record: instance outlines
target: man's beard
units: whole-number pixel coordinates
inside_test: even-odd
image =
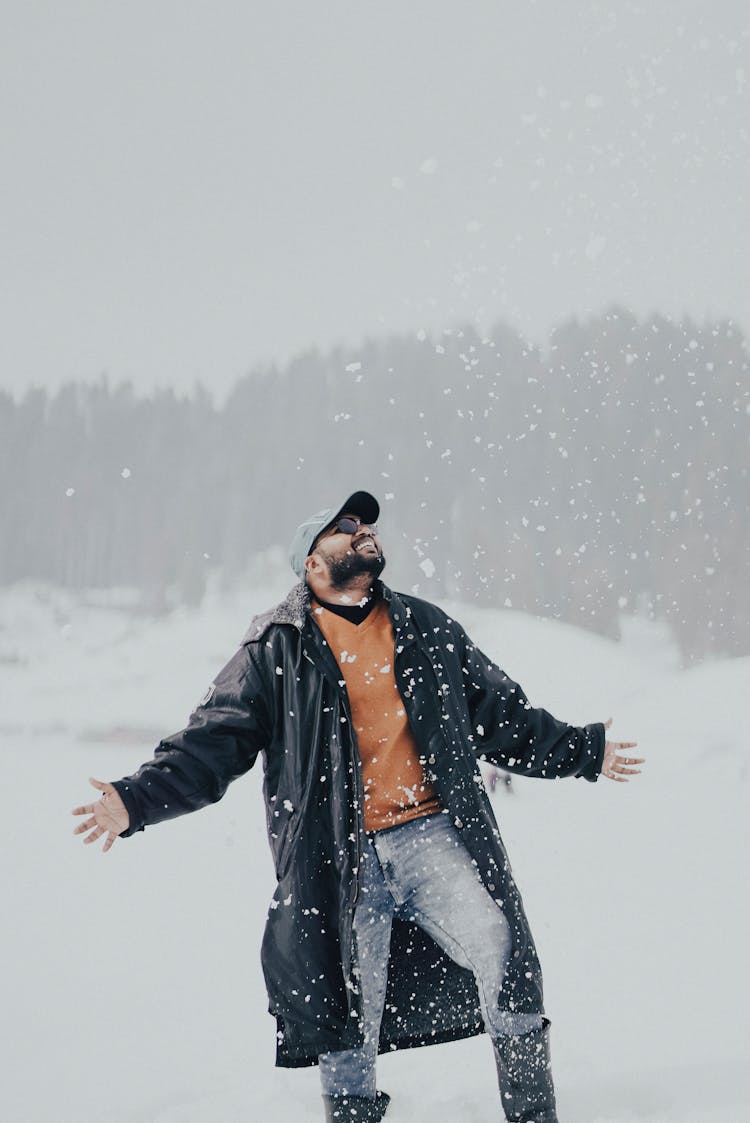
[[[373,578],[377,578],[384,569],[386,560],[383,554],[359,553],[355,551],[350,551],[338,560],[328,559],[329,580],[333,588],[338,589],[345,588],[353,578],[363,574],[371,574]]]

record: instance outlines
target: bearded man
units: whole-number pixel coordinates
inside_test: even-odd
[[[75,829],[90,843],[104,836],[105,852],[116,839],[214,802],[262,755],[268,834],[278,883],[268,914],[261,954],[270,1010],[277,1022],[277,1065],[288,1067],[319,1064],[326,1121],[380,1121],[390,1098],[376,1089],[376,1057],[381,1052],[453,1040],[486,1031],[493,1043],[502,1107],[511,1123],[557,1122],[539,960],[479,768],[480,759],[527,777],[629,780],[643,759],[619,755],[637,744],[606,741],[607,721],[576,728],[529,704],[523,690],[473,644],[461,625],[432,603],[392,591],[379,579],[386,562],[377,528],[379,505],[371,494],[358,490],[339,505],[317,512],[298,527],[289,553],[299,582],[280,605],[252,621],[238,651],[220,672],[183,730],[161,741],[152,759],[132,775],[112,784],[92,779],[102,799],[73,811],[89,817]]]

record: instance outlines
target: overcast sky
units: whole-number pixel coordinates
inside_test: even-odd
[[[565,317],[621,302],[635,311],[734,317],[750,335],[749,131],[750,9],[740,0],[576,3],[571,0],[380,2],[109,0],[6,0],[2,7],[2,330],[0,334],[0,386],[17,394],[32,383],[54,388],[70,379],[130,379],[143,391],[166,383],[190,390],[198,379],[221,394],[254,364],[391,331],[439,330],[458,321],[508,318],[537,342]]]

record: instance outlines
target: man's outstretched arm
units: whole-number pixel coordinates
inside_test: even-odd
[[[230,782],[250,769],[260,751],[268,745],[269,722],[261,669],[244,646],[219,673],[206,696],[191,715],[188,727],[161,741],[152,759],[141,766],[136,773],[112,784],[97,780],[90,781],[102,794],[100,801],[73,809],[73,815],[90,815],[89,819],[76,828],[75,833],[91,832],[84,841],[93,842],[106,833],[104,851],[109,850],[117,837],[131,835],[147,826],[197,810],[222,798]]]
[[[514,681],[462,633],[465,690],[475,736],[477,755],[495,765],[517,774],[543,778],[581,777],[595,782],[601,774],[612,780],[625,781],[637,772],[634,766],[643,762],[643,758],[622,756],[620,751],[635,747],[637,743],[608,741],[605,734],[613,721],[591,723],[580,728],[560,721],[545,709],[532,706],[520,685]]]

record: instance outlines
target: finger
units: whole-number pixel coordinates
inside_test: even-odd
[[[628,782],[626,778],[622,776],[618,775],[613,772],[607,772],[603,774],[607,777],[607,778],[616,782]]]
[[[85,844],[89,844],[98,840],[104,832],[104,828],[98,827],[83,840]]]
[[[614,718],[610,717],[603,723],[605,730],[609,729],[612,724]]]
[[[625,749],[629,748],[636,747],[638,743],[636,742],[618,742],[620,743],[615,743],[618,749]]]
[[[112,785],[106,782],[100,781],[90,776],[89,783],[100,792],[108,793],[114,790]]]
[[[92,814],[94,810],[93,804],[87,804],[89,805],[84,805],[74,808],[70,813],[74,815]]]
[[[118,836],[112,832],[109,832],[108,836],[103,846],[103,852],[107,852],[111,848],[115,841]]]
[[[97,826],[96,819],[92,817],[76,827],[72,832],[76,835],[83,833]]]

